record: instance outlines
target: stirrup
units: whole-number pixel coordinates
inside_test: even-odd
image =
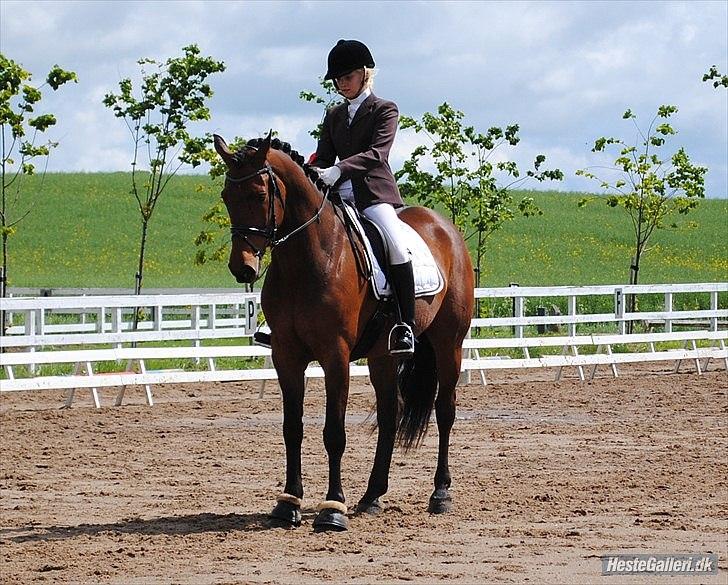
[[[253,336],[253,340],[255,344],[264,347],[271,349],[271,337],[270,333],[268,333],[261,331],[256,331]]]
[[[411,327],[406,323],[399,323],[392,327],[388,340],[388,348],[390,355],[406,356],[410,356],[414,354],[414,336]]]

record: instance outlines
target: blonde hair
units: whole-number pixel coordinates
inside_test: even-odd
[[[377,73],[377,69],[373,68],[364,67],[364,88],[373,89],[374,83],[374,79]]]

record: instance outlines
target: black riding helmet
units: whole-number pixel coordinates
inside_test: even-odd
[[[360,68],[366,67],[373,68],[375,63],[370,51],[364,43],[356,40],[344,40],[342,39],[333,47],[328,56],[328,69],[324,78],[326,80],[332,80]]]

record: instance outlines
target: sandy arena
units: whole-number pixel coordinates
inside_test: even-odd
[[[487,387],[473,384],[460,388],[458,416],[453,432],[451,454],[455,508],[452,514],[434,517],[425,513],[436,461],[436,425],[432,425],[424,446],[411,454],[395,453],[385,511],[377,517],[352,516],[349,532],[314,534],[311,527],[315,507],[325,494],[327,464],[322,442],[323,394],[321,382],[311,382],[307,393],[303,463],[305,497],[303,526],[295,530],[270,527],[266,516],[282,488],[284,455],[278,389],[270,382],[264,399],[257,399],[258,385],[238,383],[155,387],[155,407],[146,407],[140,389],[130,390],[125,407],[93,409],[87,392],[79,392],[73,410],[60,410],[62,392],[26,393],[0,396],[1,449],[0,580],[4,583],[379,583],[394,582],[665,583],[666,577],[602,577],[600,556],[607,553],[718,553],[719,575],[667,579],[672,583],[727,583],[728,562],[728,448],[728,376],[714,361],[706,375],[671,374],[669,365],[622,369],[616,381],[605,372],[592,383],[580,383],[573,376],[554,384],[553,371],[493,373]],[[347,426],[348,445],[343,464],[345,489],[351,506],[363,494],[376,445],[366,418],[375,400],[369,383],[358,381],[352,385]],[[103,404],[113,404],[114,389],[102,390]]]

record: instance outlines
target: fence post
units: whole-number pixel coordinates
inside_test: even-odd
[[[718,291],[713,291],[709,294],[711,294],[711,298],[710,303],[711,311],[718,311]],[[710,318],[710,331],[718,331],[718,316],[714,316]]]
[[[513,317],[520,319],[524,318],[524,300],[522,296],[513,296]],[[518,338],[522,338],[524,333],[524,325],[517,325],[513,327],[514,336]],[[509,287],[515,288],[519,287],[519,283],[509,283]]]
[[[122,332],[122,324],[123,320],[122,315],[122,311],[121,307],[115,307],[111,313],[112,325],[112,331],[114,334],[118,334]],[[114,346],[118,349],[122,348],[122,342],[117,342]]]
[[[673,309],[673,292],[665,292],[665,312],[672,313]],[[669,317],[665,319],[664,330],[667,334],[668,333],[672,332],[672,321]]]
[[[30,336],[35,336],[37,331],[36,327],[37,323],[36,320],[37,310],[30,310],[26,311],[25,335]],[[31,374],[35,375],[36,371],[36,366],[34,363],[29,365],[29,370]],[[36,345],[34,341],[33,344],[29,349],[31,353],[36,351]]]
[[[200,329],[201,312],[201,308],[199,304],[195,304],[197,305],[192,306],[191,317],[191,328],[196,332],[195,339],[193,342],[193,347],[200,347],[199,333]],[[195,357],[195,363],[198,364],[200,363],[200,359]]]
[[[106,307],[100,307],[98,311],[98,325],[97,323],[99,333],[106,333]]]
[[[620,335],[624,335],[626,331],[625,332],[625,328],[624,313],[625,313],[623,288],[615,288],[614,295],[615,318],[618,322],[618,331]]]

